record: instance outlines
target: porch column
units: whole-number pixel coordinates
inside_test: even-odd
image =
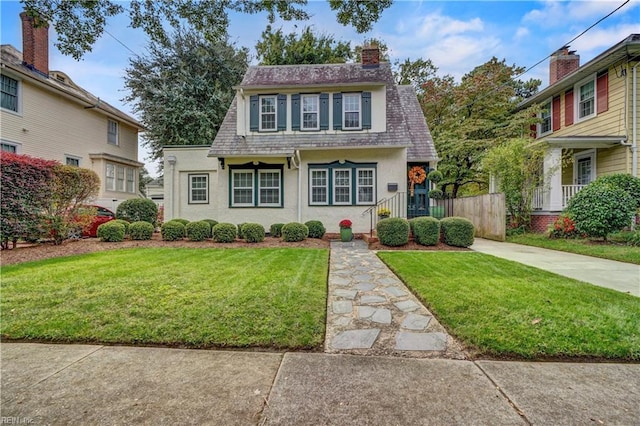
[[[548,189],[544,202],[544,211],[562,211],[562,170],[561,166],[562,148],[558,147],[549,147],[546,152],[543,164],[544,182]]]

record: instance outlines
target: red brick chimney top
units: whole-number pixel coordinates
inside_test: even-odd
[[[549,86],[576,70],[580,67],[580,56],[575,54],[575,51],[570,51],[568,46],[564,46],[551,56],[549,64]]]
[[[380,51],[379,47],[374,45],[366,46],[362,47],[361,58],[363,67],[375,68],[379,66],[380,58]]]
[[[49,43],[48,36],[48,30],[49,26],[47,22],[40,18],[31,16],[24,11],[20,15],[22,22],[23,52],[23,63],[48,77],[49,72],[48,59],[49,59],[48,48]]]

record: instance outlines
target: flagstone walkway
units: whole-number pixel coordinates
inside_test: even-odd
[[[365,355],[386,355],[408,357],[466,359],[465,355],[460,344],[450,336],[428,309],[414,296],[400,280],[367,246],[363,240],[356,240],[346,243],[332,240],[329,278],[325,353],[343,353]]]

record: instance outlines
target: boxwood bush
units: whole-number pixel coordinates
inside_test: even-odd
[[[215,242],[222,243],[230,243],[235,241],[237,234],[237,230],[236,225],[230,223],[226,223],[222,222],[224,223],[219,223],[213,227],[212,232],[213,238]]]
[[[129,227],[129,235],[132,240],[151,240],[154,230],[154,226],[148,222],[142,221],[138,221],[130,224]]]
[[[275,223],[270,226],[270,236],[278,238],[282,236],[282,227],[285,225],[282,223]]]
[[[243,233],[242,229],[245,224],[244,222],[237,225],[237,236],[239,239],[243,239],[245,238]]]
[[[180,218],[175,218],[170,220],[174,221],[179,222],[186,226],[190,221],[186,219]]]
[[[218,221],[211,219],[204,219],[201,221],[207,222],[210,226],[210,234],[211,232],[213,227],[218,224]],[[210,235],[212,235],[211,233]]]
[[[250,243],[258,243],[264,241],[265,237],[265,231],[264,227],[260,224],[256,223],[245,223],[242,227],[242,232],[246,241]]]
[[[409,232],[410,228],[408,220],[401,218],[386,218],[388,219],[383,219],[378,222],[376,228],[379,240],[381,244],[394,247],[407,244],[409,240]]]
[[[286,224],[282,227],[282,237],[284,241],[289,242],[296,242],[303,241],[309,235],[309,230],[307,226],[301,223],[295,222],[291,222]]]
[[[124,225],[115,221],[111,221],[100,225],[97,229],[97,237],[101,239],[101,241],[106,242],[123,242],[125,235],[125,229]]]
[[[121,219],[117,219],[114,221],[123,225],[125,229],[125,236],[129,235],[129,228],[130,224],[128,221]]]
[[[435,218],[426,216],[428,217],[419,217],[415,218],[410,221],[412,231],[414,239],[418,244],[428,246],[437,245],[440,238],[440,221]]]
[[[155,202],[149,199],[139,198],[127,200],[118,205],[116,212],[116,217],[127,221],[131,223],[138,221],[145,221],[150,223],[155,226],[158,215],[158,208]]]
[[[182,222],[174,220],[169,221],[164,223],[161,228],[161,233],[163,241],[175,241],[183,239],[185,235],[185,226]]]
[[[308,229],[308,238],[314,238],[321,239],[324,235],[326,233],[326,229],[321,221],[315,220],[310,220],[305,223]]]
[[[191,241],[203,241],[206,239],[211,237],[211,229],[210,224],[204,221],[194,221],[186,224],[185,229],[185,234],[187,238]]]
[[[449,217],[443,219],[440,221],[443,240],[445,244],[457,247],[468,247],[472,245],[474,241],[475,228],[471,221],[462,217]]]

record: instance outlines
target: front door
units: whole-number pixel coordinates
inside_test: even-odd
[[[428,196],[429,186],[429,180],[425,178],[422,183],[413,183],[413,194],[411,190],[411,181],[409,177],[409,171],[416,166],[421,168],[426,175],[429,171],[428,165],[422,164],[416,165],[414,164],[410,164],[407,170],[407,174],[408,178],[407,183],[407,216],[409,219],[420,216],[429,216],[429,200]]]

